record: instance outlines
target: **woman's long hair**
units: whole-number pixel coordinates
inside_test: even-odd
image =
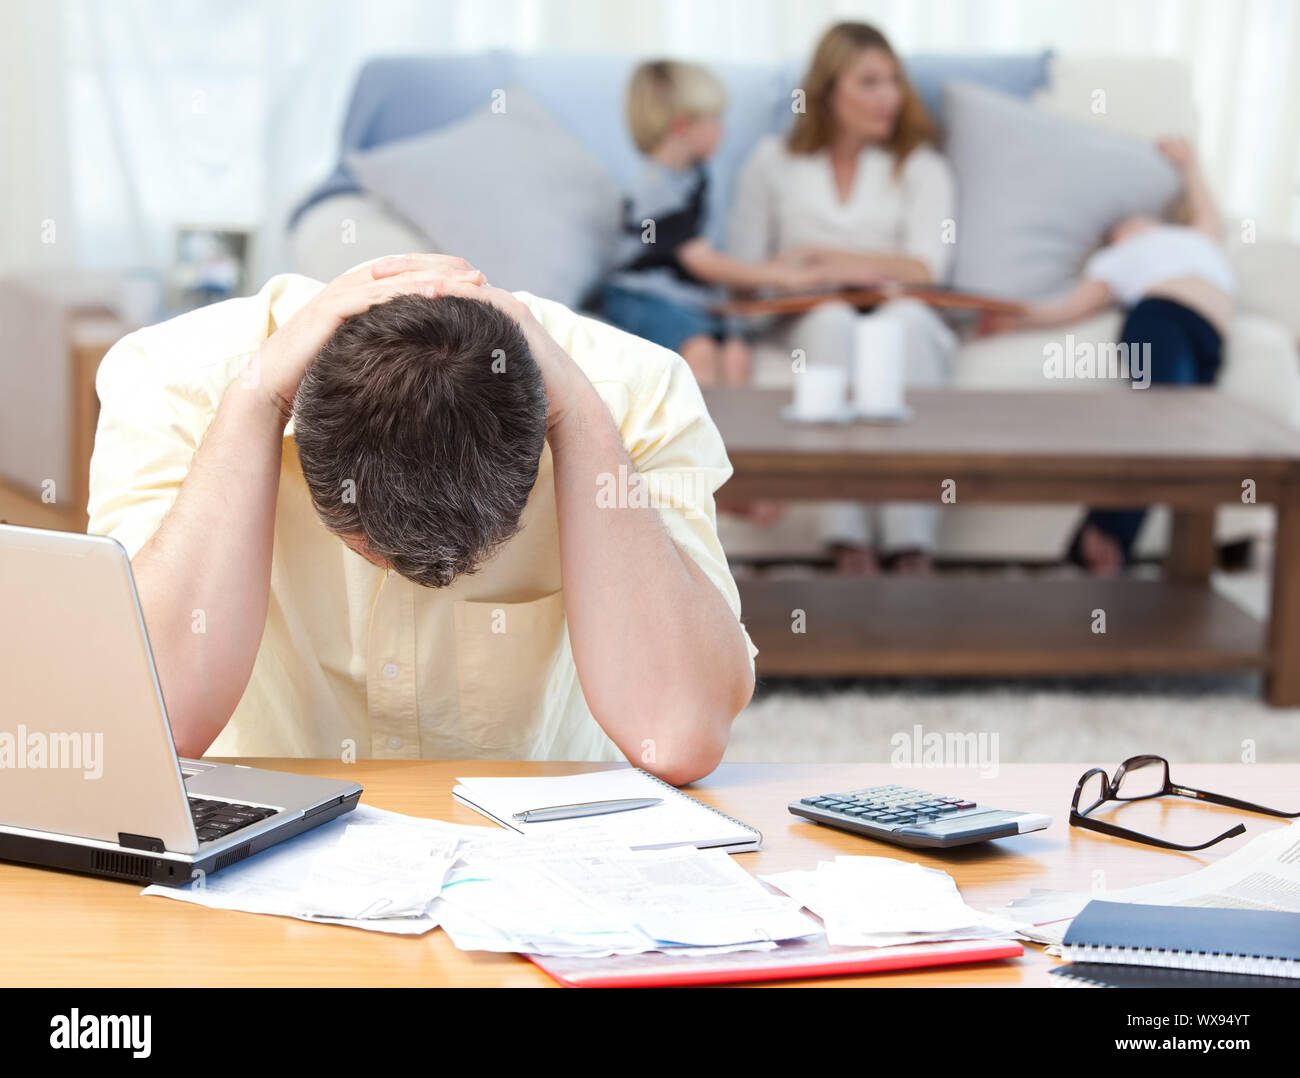
[[[885,36],[873,26],[859,22],[841,22],[830,27],[819,41],[802,84],[805,95],[805,111],[797,115],[787,139],[788,150],[797,154],[811,154],[826,148],[832,141],[835,125],[831,109],[831,97],[838,80],[865,49],[874,48],[882,49],[895,63],[901,88],[901,103],[894,130],[884,144],[893,154],[895,175],[899,172],[908,154],[919,145],[936,141],[937,127],[920,97],[908,79],[901,63]]]

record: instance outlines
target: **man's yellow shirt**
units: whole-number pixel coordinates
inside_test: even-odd
[[[348,548],[319,521],[303,478],[290,422],[283,440],[267,618],[252,674],[234,715],[208,751],[213,755],[342,757],[617,760],[622,755],[590,714],[581,690],[567,632],[550,449],[545,448],[519,532],[476,571],[441,589],[426,588],[375,566]],[[251,297],[225,301],[132,333],[111,348],[96,376],[101,412],[90,470],[89,532],[115,537],[132,557],[156,531],[174,501],[228,385],[255,370],[259,345],[324,286],[308,277],[280,274]],[[739,597],[717,535],[713,494],[731,474],[730,461],[688,366],[671,351],[527,293],[515,294],[587,375],[610,411],[634,467],[660,495],[652,500],[672,539],[690,556],[740,617]],[[626,497],[626,480],[607,476],[593,482],[592,498]],[[194,611],[193,631],[209,631],[204,611]]]

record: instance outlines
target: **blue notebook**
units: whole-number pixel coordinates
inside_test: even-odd
[[[1062,954],[1068,961],[1209,971],[1278,977],[1300,978],[1300,913],[1247,909],[1168,906],[1092,901],[1075,917],[1064,938]]]
[[[1157,967],[1091,963],[1068,963],[1050,969],[1052,987],[1215,989],[1230,988],[1286,988],[1300,990],[1300,979]]]

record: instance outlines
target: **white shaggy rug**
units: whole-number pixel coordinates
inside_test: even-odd
[[[1153,753],[1186,762],[1237,762],[1253,753],[1254,762],[1300,762],[1300,709],[1273,709],[1257,697],[1258,678],[1247,678],[1237,690],[1219,685],[1203,691],[1158,689],[1124,692],[1122,682],[1108,684],[1109,691],[1022,687],[1003,682],[989,688],[964,686],[929,690],[856,688],[822,693],[791,691],[786,683],[776,692],[761,692],[735,722],[725,759],[736,762],[890,762],[897,734],[916,742],[915,727],[927,734],[996,734],[997,758],[1002,762],[1086,762],[1109,767],[1134,754]]]
[[[783,680],[760,687],[754,701],[735,721],[726,760],[736,762],[889,762],[900,734],[912,743],[928,734],[985,735],[986,746],[994,733],[1000,762],[1086,762],[1109,768],[1134,754],[1153,753],[1188,762],[1233,762],[1252,758],[1259,763],[1300,761],[1300,709],[1273,709],[1261,700],[1259,676],[1246,677],[1081,679],[1036,682]],[[1214,575],[1215,588],[1257,616],[1266,614],[1267,570]]]

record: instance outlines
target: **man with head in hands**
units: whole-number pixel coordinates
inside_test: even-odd
[[[181,755],[627,760],[677,785],[708,775],[722,758],[733,720],[753,693],[753,647],[739,619],[739,599],[716,534],[713,494],[732,470],[690,371],[676,354],[535,296],[496,289],[461,258],[410,254],[367,263],[325,285],[293,274],[274,277],[255,296],[226,301],[129,334],[107,354],[96,380],[102,406],[91,470],[90,531],[118,538],[130,554],[175,741]]]

